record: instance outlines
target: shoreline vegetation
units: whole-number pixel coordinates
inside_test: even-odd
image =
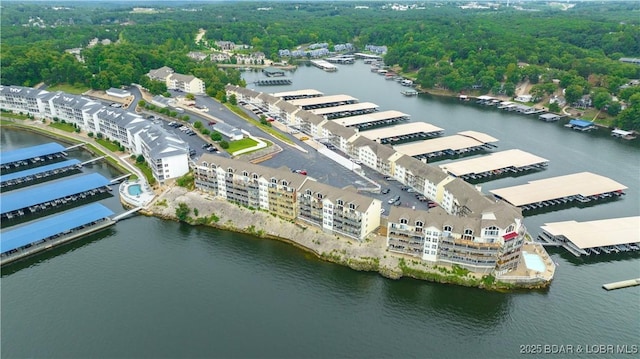
[[[514,284],[498,281],[491,275],[480,275],[457,266],[439,265],[432,265],[414,258],[386,251],[386,238],[374,232],[368,236],[366,240],[360,242],[324,232],[313,224],[285,220],[265,211],[243,207],[237,204],[214,198],[206,194],[171,183],[160,188],[156,187],[161,193],[140,214],[166,220],[179,221],[195,226],[202,225],[222,230],[251,235],[263,239],[277,240],[291,245],[312,255],[321,260],[345,266],[357,271],[377,272],[384,277],[395,280],[405,277],[437,283],[458,285],[494,291],[509,291],[521,289],[547,289],[551,282]],[[14,122],[4,120],[2,126],[33,132],[65,142],[76,143],[81,140],[33,124]],[[123,173],[129,172],[123,163],[107,162]],[[88,150],[97,154],[104,154],[87,140]],[[107,158],[123,160],[106,150]],[[121,200],[122,205],[130,206]]]

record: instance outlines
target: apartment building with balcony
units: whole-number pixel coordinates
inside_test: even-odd
[[[196,188],[204,192],[210,193],[222,199],[248,207],[266,210],[282,218],[293,220],[298,216],[297,192],[302,184],[309,179],[306,176],[292,172],[287,169],[274,169],[249,163],[207,154],[203,154],[196,165],[194,173]]]
[[[169,75],[166,79],[166,83],[167,89],[173,90],[177,90],[188,93],[197,94],[205,94],[205,85],[203,81],[196,77],[191,75],[186,75],[174,73]]]

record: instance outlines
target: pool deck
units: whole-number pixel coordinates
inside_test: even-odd
[[[522,251],[532,254],[538,255],[546,267],[544,272],[539,272],[528,268],[523,255],[521,255],[517,268],[507,274],[501,275],[497,275],[495,279],[508,283],[528,283],[534,285],[541,285],[545,283],[548,285],[554,277],[556,266],[555,264],[541,244],[532,242],[525,242],[522,247]]]
[[[136,207],[145,207],[157,196],[146,182],[139,179],[132,181],[125,181],[120,184],[119,188],[120,198],[123,203]],[[142,192],[138,195],[130,195],[128,190],[131,185],[139,185]]]

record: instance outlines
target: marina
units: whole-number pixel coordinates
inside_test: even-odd
[[[319,97],[324,96],[324,93],[314,89],[304,89],[302,90],[298,90],[283,92],[273,93],[272,96],[283,99],[283,100],[288,101],[301,99]]]
[[[409,119],[409,115],[399,111],[393,110],[386,110],[388,111],[383,111],[362,115],[347,117],[335,120],[335,122],[345,127],[355,127],[361,130],[371,129],[394,124],[402,121],[406,121]]]
[[[426,139],[428,138],[441,136],[444,132],[443,128],[424,122],[418,122],[414,123],[405,123],[397,125],[370,130],[362,131],[361,135],[382,144],[398,144]]]
[[[453,162],[438,166],[447,173],[465,180],[475,180],[508,174],[515,174],[528,171],[544,169],[548,165],[548,160],[521,150],[515,149],[492,153],[481,157]]]
[[[12,190],[30,184],[34,184],[51,179],[53,177],[71,174],[79,172],[82,165],[78,159],[71,159],[53,163],[3,175],[0,175],[0,190],[5,191]]]
[[[627,187],[609,178],[589,172],[581,172],[573,174],[539,180],[531,181],[526,184],[491,190],[490,192],[497,197],[525,210],[531,210],[571,203],[585,203],[616,198],[622,195]]]
[[[420,159],[435,160],[446,157],[468,155],[478,151],[486,151],[496,147],[492,144],[499,140],[483,133],[472,131],[462,131],[455,135],[437,138],[395,146],[395,150],[406,155]]]
[[[288,101],[288,102],[305,110],[310,110],[329,107],[332,107],[350,104],[354,104],[358,102],[358,99],[348,95],[339,95],[320,96],[316,97],[304,98]]]
[[[331,120],[341,118],[353,116],[363,115],[375,112],[378,110],[379,106],[373,103],[369,102],[358,103],[329,107],[314,109],[309,111],[314,114],[321,116],[323,116],[327,119]]]
[[[355,62],[355,56],[353,55],[336,55],[338,56],[329,57],[325,58],[326,61],[330,63],[345,64],[354,64]]]
[[[543,242],[560,244],[568,251],[576,256],[587,255],[595,255],[626,252],[631,252],[640,250],[640,216],[635,216],[582,222],[578,222],[573,220],[560,222],[546,223],[541,228],[542,232],[539,234],[538,239]]]
[[[337,71],[337,67],[331,63],[325,60],[310,60],[310,63],[314,66],[328,72],[333,72]]]

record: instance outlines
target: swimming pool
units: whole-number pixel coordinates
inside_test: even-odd
[[[141,194],[142,193],[141,186],[140,184],[134,184],[129,186],[128,186],[127,190],[130,196],[137,196]]]
[[[523,251],[522,254],[524,258],[527,268],[538,272],[545,272],[546,268],[546,267],[542,259],[539,255]]]

